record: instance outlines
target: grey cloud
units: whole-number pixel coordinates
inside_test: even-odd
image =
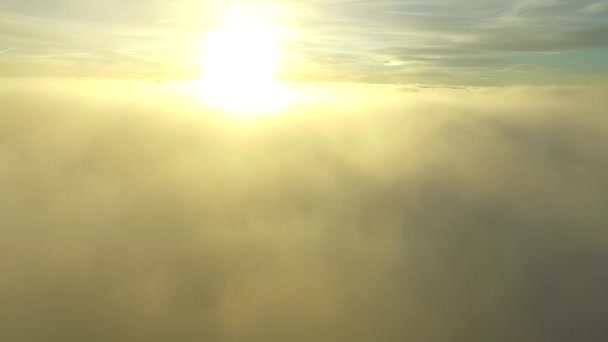
[[[288,115],[244,123],[218,116],[188,97],[167,95],[161,86],[130,82],[24,81],[0,82],[0,233],[0,267],[4,272],[0,290],[0,339],[10,341],[283,341],[602,341],[608,337],[604,321],[607,311],[608,215],[604,207],[608,200],[608,128],[601,100],[604,88],[576,87],[471,88],[457,89],[417,87],[415,92],[393,91],[379,87],[323,88],[342,100],[334,104],[302,106]]]
[[[512,6],[507,10],[503,12],[503,16],[511,17],[512,18],[534,16],[558,13],[573,6],[580,6],[580,4],[573,4],[569,1],[557,0],[518,0],[512,2]]]
[[[478,68],[493,67],[504,67],[513,64],[502,56],[484,52],[483,50],[470,48],[429,47],[417,48],[403,48],[397,47],[391,48],[370,51],[370,52],[388,61],[390,66],[392,61],[403,62],[396,65],[412,63],[419,63],[437,66],[450,67],[474,67]]]
[[[608,47],[608,26],[602,25],[586,29],[572,30],[563,30],[554,32],[544,31],[537,32],[530,28],[524,28],[512,30],[504,30],[500,29],[493,32],[489,30],[479,35],[477,39],[469,45],[474,47],[486,49],[494,51],[519,51],[540,52],[561,51],[591,48]]]
[[[596,2],[588,6],[583,9],[583,12],[590,14],[597,14],[602,13],[608,11],[608,2],[604,1],[599,1],[601,2]]]
[[[421,47],[395,47],[369,51],[373,53],[384,54],[407,57],[408,56],[421,56],[432,57],[455,56],[476,56],[484,53],[485,51],[479,49],[460,47],[430,46],[425,46]]]
[[[318,4],[318,10],[312,14],[298,16],[300,33],[309,40],[303,39],[294,45],[309,46],[311,41],[327,41],[327,46],[343,53],[364,54],[370,50],[376,52],[401,49],[411,58],[431,57],[439,61],[431,61],[437,66],[467,64],[462,55],[470,56],[470,65],[479,62],[479,66],[503,64],[508,67],[509,54],[516,53],[560,52],[607,47],[608,43],[605,25],[596,16],[592,18],[580,12],[587,7],[596,8],[591,1],[578,2],[556,1],[465,2],[457,1],[437,1],[424,3],[413,1],[388,1],[384,2],[359,2],[337,6],[324,7]]]

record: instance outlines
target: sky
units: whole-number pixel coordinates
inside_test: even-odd
[[[297,1],[281,0],[272,3],[286,12],[277,20],[290,33],[283,43],[281,78],[289,81],[478,85],[573,84],[606,83],[608,71],[608,2],[593,0],[504,0],[476,1],[464,0],[396,1],[324,0]],[[91,77],[158,80],[197,78],[200,74],[201,47],[205,44],[204,32],[214,25],[217,2],[206,0],[180,0],[172,1],[150,0],[135,1],[51,0],[4,0],[0,5],[0,74],[6,77],[41,75],[56,77]]]

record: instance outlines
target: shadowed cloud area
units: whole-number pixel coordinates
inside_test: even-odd
[[[600,99],[606,89],[578,87],[452,88],[431,87],[323,86],[333,100],[302,105],[289,114],[246,121],[218,115],[195,100],[165,85],[130,82],[17,80],[0,82],[0,165],[0,340],[9,342],[118,341],[196,341],[219,342],[254,341],[438,341],[603,341],[608,339],[608,271],[608,123]]]

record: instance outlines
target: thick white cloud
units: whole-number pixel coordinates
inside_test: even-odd
[[[331,95],[321,102],[299,106],[284,115],[245,121],[222,117],[170,86],[130,82],[26,80],[0,82],[0,270],[0,339],[8,341],[407,341],[603,341],[608,335],[605,325],[607,275],[608,131],[605,109],[600,106],[605,89],[579,87],[459,88],[340,86],[307,89]]]

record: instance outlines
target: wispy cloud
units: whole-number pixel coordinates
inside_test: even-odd
[[[47,76],[74,76],[76,72],[88,76],[131,78],[181,77],[196,73],[198,48],[197,33],[175,28],[128,25],[128,29],[111,24],[70,19],[59,19],[4,12],[0,12],[0,26],[4,28],[0,35],[4,40],[20,47],[19,52],[13,56],[21,61],[16,70],[14,65],[0,65],[0,68],[11,69],[8,73],[16,75],[26,75],[40,73]]]
[[[606,1],[600,1],[602,2],[597,2],[590,5],[586,7],[584,7],[582,11],[589,14],[598,14],[603,13],[608,11],[608,2]]]
[[[352,1],[326,0],[299,2],[285,0],[280,3],[291,10],[291,15],[281,23],[294,32],[285,43],[284,77],[294,79],[360,79],[383,81],[377,75],[392,74],[391,80],[410,70],[394,68],[386,69],[387,61],[395,58],[394,52],[382,57],[382,51],[403,51],[398,56],[402,65],[417,61],[422,71],[433,69],[433,73],[443,74],[442,79],[429,76],[428,81],[442,83],[450,77],[456,82],[467,82],[466,75],[479,62],[478,73],[492,65],[497,72],[521,64],[520,57],[534,55],[534,63],[540,68],[562,68],[560,72],[575,75],[581,71],[567,64],[557,65],[563,59],[554,59],[550,53],[560,54],[591,49],[608,49],[606,35],[608,15],[605,1],[518,0],[498,1],[433,0],[424,2],[414,0],[392,1]],[[21,55],[52,54],[58,58],[65,56],[65,67],[54,67],[56,74],[72,69],[66,65],[91,65],[102,59],[104,65],[113,64],[119,66],[116,70],[139,70],[138,74],[175,75],[190,75],[195,78],[204,31],[213,23],[213,13],[208,2],[181,1],[168,3],[152,0],[130,5],[136,10],[126,11],[124,6],[112,1],[93,6],[93,2],[54,1],[48,3],[54,9],[46,15],[34,6],[13,6],[0,15],[0,35],[7,44],[22,47]],[[536,74],[537,79],[549,81],[544,74]],[[76,51],[81,59],[73,59]],[[605,72],[598,68],[597,74]]]
[[[12,51],[16,49],[15,47],[11,47],[13,48],[9,48],[2,50],[0,50],[0,54],[6,53]]]

